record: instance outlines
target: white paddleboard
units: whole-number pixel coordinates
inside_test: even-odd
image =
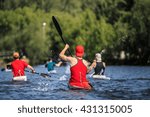
[[[95,79],[107,80],[111,80],[109,79],[111,78],[104,75],[93,75],[92,77]]]
[[[16,81],[27,81],[27,76],[16,76],[18,77],[13,77],[13,79],[11,80]]]

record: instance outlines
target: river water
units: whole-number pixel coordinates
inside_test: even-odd
[[[12,76],[11,72],[0,71],[0,99],[3,100],[149,100],[150,98],[150,67],[142,66],[107,66],[105,73],[105,75],[111,78],[111,80],[100,80],[96,79],[88,78],[94,88],[95,89],[91,91],[81,90],[70,90],[68,87],[68,82],[70,74],[68,68],[65,66],[61,67],[54,67],[58,74],[51,74],[51,78],[50,79],[42,77],[37,74],[26,73],[28,80],[27,82],[12,82],[11,80]],[[47,73],[47,69],[43,65],[39,65],[34,67],[36,71],[41,73],[42,72]]]

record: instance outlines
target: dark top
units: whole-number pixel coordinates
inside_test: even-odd
[[[99,74],[104,75],[105,69],[104,64],[103,66],[103,62],[96,62],[96,67],[94,69],[95,72],[94,75],[101,75]],[[101,74],[101,72],[102,72],[102,73]]]

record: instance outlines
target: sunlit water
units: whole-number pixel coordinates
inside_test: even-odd
[[[105,75],[111,78],[111,80],[97,80],[90,78],[88,78],[94,88],[95,89],[91,91],[79,90],[71,90],[68,88],[69,72],[66,67],[55,67],[57,74],[51,74],[51,78],[49,79],[43,77],[35,74],[27,73],[26,74],[28,78],[27,82],[11,82],[12,76],[11,72],[8,72],[0,71],[0,99],[12,100],[34,100],[32,99],[41,100],[83,100],[81,99],[88,100],[113,100],[111,99],[120,100],[138,100],[149,100],[150,98],[150,67],[132,66],[108,66],[106,69]],[[47,69],[42,65],[38,65],[40,66],[33,67],[35,68],[37,72],[42,72],[47,73]]]

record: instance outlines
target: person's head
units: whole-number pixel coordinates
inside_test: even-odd
[[[76,56],[79,57],[83,57],[84,53],[84,47],[81,45],[77,45],[75,51]]]
[[[19,59],[20,56],[18,52],[14,52],[13,55],[14,60],[15,59]]]
[[[96,53],[95,56],[97,62],[101,62],[102,61],[101,54],[100,53]]]
[[[52,58],[49,58],[49,61],[52,61]]]

